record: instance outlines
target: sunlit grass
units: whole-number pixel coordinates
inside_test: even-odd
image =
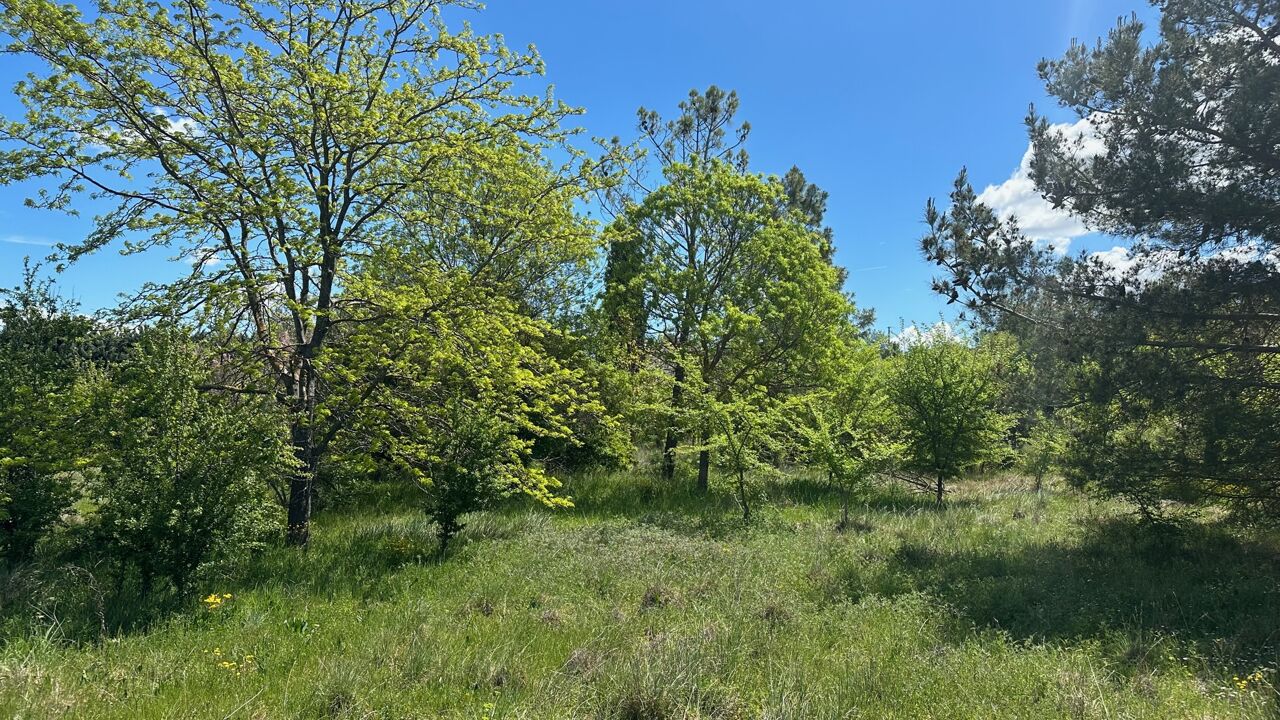
[[[1053,489],[1040,498],[1015,479],[961,483],[945,509],[896,488],[879,489],[856,505],[852,530],[836,532],[837,499],[818,482],[797,481],[764,489],[767,501],[752,527],[743,527],[727,492],[707,499],[671,490],[655,479],[601,475],[571,482],[577,508],[555,513],[516,505],[472,518],[456,548],[437,558],[430,523],[390,497],[320,516],[310,551],[272,550],[239,580],[201,589],[200,598],[146,627],[86,645],[67,641],[48,620],[14,624],[0,656],[0,716],[100,718],[557,718],[1094,717],[1179,718],[1276,717],[1276,643],[1280,629],[1280,556],[1273,541],[1198,527],[1161,533],[1133,527],[1120,508]]]

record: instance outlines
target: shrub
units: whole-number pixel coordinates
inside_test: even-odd
[[[68,471],[75,467],[81,444],[73,438],[73,419],[79,414],[73,390],[85,366],[76,350],[93,331],[92,321],[75,313],[75,307],[57,300],[49,284],[37,282],[33,271],[28,269],[23,286],[0,293],[0,556],[15,564],[33,557],[38,543],[57,523],[75,495]]]
[[[150,331],[116,371],[99,381],[91,394],[95,470],[87,475],[87,490],[96,507],[89,530],[101,551],[123,566],[137,569],[144,592],[149,591],[155,578],[168,578],[181,596],[187,592],[193,575],[215,561],[232,559],[255,547],[270,529],[267,494],[268,480],[287,471],[292,463],[282,419],[254,396],[239,396],[205,391],[211,372],[191,341],[172,328]]]

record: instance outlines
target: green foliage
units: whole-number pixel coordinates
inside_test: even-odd
[[[740,149],[749,129],[744,123],[732,143],[725,137],[737,107],[737,97],[713,87],[702,93],[692,92],[677,118],[664,125],[655,112],[641,110],[641,129],[656,151],[665,183],[627,205],[607,231],[612,253],[603,304],[628,322],[645,321],[644,343],[637,343],[649,367],[669,375],[670,398],[658,413],[665,432],[663,470],[668,479],[674,471],[676,449],[682,436],[695,436],[699,442],[699,488],[706,489],[712,426],[723,423],[697,409],[736,403],[745,397],[778,398],[807,386],[806,382],[830,356],[832,343],[851,319],[852,305],[839,289],[840,277],[829,261],[830,238],[819,228],[826,197],[794,172],[787,181],[748,173],[746,153]]]
[[[51,285],[37,281],[33,270],[28,269],[23,286],[0,294],[0,411],[0,556],[13,563],[31,558],[40,539],[53,528],[76,496],[73,471],[79,469],[83,446],[76,423],[82,409],[76,387],[87,365],[80,351],[95,330],[91,321],[54,297]]]
[[[347,279],[352,291],[367,299],[367,305],[350,317],[352,323],[343,343],[320,358],[321,373],[334,381],[322,411],[344,429],[334,438],[341,453],[419,484],[426,494],[428,513],[435,519],[443,545],[461,528],[460,517],[516,492],[549,506],[567,506],[570,502],[554,493],[559,482],[537,461],[534,451],[538,440],[580,444],[574,429],[596,427],[596,440],[610,441],[613,417],[598,400],[595,378],[582,367],[562,364],[552,348],[563,348],[572,343],[548,322],[524,314],[518,300],[497,294],[473,273],[442,270],[428,255],[431,249],[413,242],[386,246],[366,262],[362,272]],[[577,251],[572,244],[563,249],[571,259]]]
[[[752,515],[752,485],[758,483],[762,476],[774,475],[778,473],[766,460],[776,459],[780,444],[778,436],[783,420],[778,402],[759,394],[738,398],[730,402],[709,401],[708,406],[702,409],[710,437],[710,449],[714,450],[720,465],[730,473],[734,482],[736,499],[744,521],[750,523]]]
[[[1075,482],[1134,500],[1147,515],[1217,504],[1241,519],[1272,522],[1280,517],[1280,414],[1280,340],[1275,319],[1280,316],[1275,259],[1280,242],[1275,210],[1275,99],[1280,96],[1275,3],[1162,0],[1158,35],[1135,19],[1122,22],[1097,44],[1076,44],[1060,59],[1041,62],[1040,73],[1049,92],[1082,120],[1068,129],[1034,113],[1027,119],[1032,143],[1031,178],[1050,202],[1078,214],[1090,227],[1125,239],[1123,263],[1087,253],[1065,258],[1024,238],[1015,219],[1003,219],[980,202],[962,173],[945,212],[929,204],[923,250],[943,271],[934,286],[952,300],[974,308],[980,320],[1018,335],[1037,369],[1041,410],[1076,405],[1064,473]]]
[[[86,494],[94,506],[87,528],[92,554],[101,553],[125,568],[137,569],[145,593],[156,579],[169,579],[181,596],[190,590],[192,581],[214,563],[242,558],[280,527],[269,519],[268,484],[293,469],[282,415],[255,396],[230,396],[202,390],[217,374],[193,343],[176,329],[161,328],[146,332],[125,361],[93,386],[86,420],[92,427],[92,469],[86,473]]]
[[[45,0],[6,2],[0,28],[38,69],[14,91],[26,114],[0,123],[0,137],[13,141],[0,155],[0,182],[38,181],[32,206],[73,213],[87,193],[112,206],[97,215],[87,240],[63,253],[68,262],[120,239],[129,253],[163,246],[192,262],[192,273],[171,283],[149,285],[128,309],[147,316],[201,313],[230,343],[249,389],[276,396],[294,421],[291,436],[302,464],[288,488],[290,541],[306,543],[315,472],[336,430],[316,425],[324,380],[315,376],[314,359],[336,338],[335,322],[365,301],[341,280],[388,239],[417,240],[437,251],[432,260],[443,265],[489,268],[495,276],[512,272],[510,242],[541,241],[541,197],[591,189],[599,175],[565,141],[572,132],[560,123],[578,112],[547,94],[529,93],[526,83],[543,71],[536,51],[513,52],[498,37],[448,29],[443,12],[476,9],[471,1],[399,0],[372,4],[358,0],[319,4],[295,0],[159,3],[137,0],[103,3],[86,19],[78,8]],[[539,293],[562,277],[524,275],[531,311],[549,311]],[[565,166],[547,169],[540,154],[552,146],[568,153]],[[531,261],[540,245],[521,255],[515,267],[551,269]],[[505,162],[512,152],[538,159],[532,166]]]
[[[626,418],[635,416],[635,409],[646,389],[641,386],[637,376],[618,363],[622,358],[613,352],[616,348],[609,339],[593,335],[591,325],[568,327],[554,326],[540,337],[539,352],[546,354],[557,365],[569,371],[582,399],[590,401],[590,408],[585,402],[564,418],[568,434],[535,434],[532,456],[556,473],[616,469],[626,466],[635,458],[636,440]]]
[[[855,339],[848,342],[833,371],[828,387],[791,398],[784,411],[796,448],[805,461],[825,474],[827,478],[842,493],[841,528],[849,525],[849,507],[854,492],[866,489],[874,475],[890,469],[898,462],[905,446],[896,436],[896,416],[890,393],[890,363],[880,357],[879,349],[869,343]]]
[[[617,343],[632,367],[636,366],[647,333],[648,321],[643,275],[645,267],[645,248],[640,238],[633,234],[618,231],[618,226],[611,226],[604,231],[607,250],[605,270],[603,275],[604,289],[601,297],[600,312],[606,320],[600,330]]]
[[[904,468],[918,476],[919,486],[933,489],[938,503],[943,501],[945,484],[985,461],[1000,458],[1007,449],[1002,440],[1013,419],[1000,411],[1001,388],[996,370],[999,354],[986,347],[972,347],[962,341],[935,334],[907,347],[897,358],[890,382],[890,391],[907,447]]]
[[[527,463],[528,447],[513,440],[514,436],[509,427],[499,419],[455,396],[445,400],[438,411],[443,431],[437,433],[429,449],[430,457],[405,463],[426,494],[428,515],[435,521],[442,552],[463,526],[460,519],[463,515],[489,507],[494,501],[517,488],[530,488],[535,497],[547,504],[565,504],[551,494],[552,485]]]
[[[1063,419],[1059,417],[1040,414],[1034,418],[1029,432],[1019,448],[1019,466],[1023,472],[1034,478],[1036,488],[1040,490],[1045,476],[1060,470],[1066,453],[1069,437]]]

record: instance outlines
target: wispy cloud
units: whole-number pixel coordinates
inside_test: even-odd
[[[224,259],[216,247],[197,247],[185,254],[184,259],[193,267],[199,270],[202,270],[214,267],[222,263]]]
[[[169,108],[158,106],[152,106],[147,109],[153,114],[165,118],[168,124],[169,132],[176,134],[183,134],[193,137],[203,137],[206,133],[205,129],[200,123],[189,117],[173,113]]]
[[[57,241],[52,240],[40,237],[16,234],[10,234],[12,235],[0,236],[0,243],[50,247],[57,245]]]
[[[867,272],[886,269],[890,266],[886,265],[879,265],[877,266],[872,266],[852,269],[848,272]]]

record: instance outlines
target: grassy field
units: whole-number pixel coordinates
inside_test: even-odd
[[[753,527],[743,528],[727,495],[704,500],[660,489],[653,481],[602,475],[572,483],[577,509],[552,513],[519,505],[474,518],[448,557],[434,558],[430,526],[391,496],[366,498],[357,508],[320,516],[310,551],[269,550],[238,580],[201,588],[226,599],[189,603],[101,642],[74,643],[56,597],[7,625],[0,660],[0,717],[29,718],[1268,718],[1280,717],[1276,671],[1280,633],[1280,550],[1274,540],[1200,527],[1160,532],[1132,525],[1121,508],[1053,489],[1040,498],[1015,479],[960,484],[944,510],[896,488],[882,488],[854,510],[855,528],[836,532],[837,500],[820,486],[798,480],[772,487]],[[104,613],[144,612],[145,608],[105,608]]]

